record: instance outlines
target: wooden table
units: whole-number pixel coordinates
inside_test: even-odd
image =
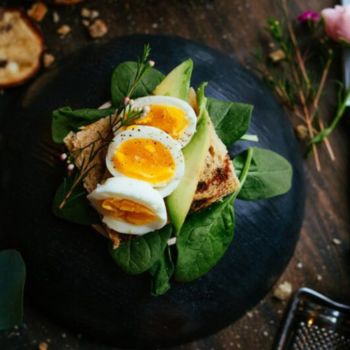
[[[98,10],[102,19],[106,21],[109,27],[109,33],[97,41],[106,42],[114,37],[136,33],[174,34],[198,41],[222,51],[246,64],[254,50],[259,47],[264,30],[265,21],[270,15],[281,16],[279,1],[263,0],[215,0],[119,1],[107,0],[105,1],[86,1],[82,5],[51,8],[41,26],[47,41],[47,51],[53,54],[58,60],[91,43],[87,30],[81,23],[80,10],[83,6]],[[348,173],[349,145],[347,139],[349,132],[349,125],[345,120],[330,139],[338,157],[333,164],[329,161],[325,152],[320,155],[324,166],[321,173],[316,172],[312,159],[305,160],[305,170],[308,186],[308,193],[304,223],[294,256],[279,282],[290,281],[295,291],[302,286],[313,288],[339,301],[350,303],[349,203]],[[239,321],[217,334],[190,344],[183,345],[178,349],[238,349],[257,350],[271,349],[276,334],[286,307],[285,303],[275,300],[270,292],[264,300]],[[92,344],[79,335],[72,334],[39,315],[37,311],[26,307],[25,327],[3,334],[0,338],[0,344],[4,343],[7,350],[18,349],[36,349],[41,341],[49,341],[49,349],[112,349]],[[294,17],[303,10],[309,9],[318,10],[333,5],[334,1],[326,0],[291,1],[291,12]],[[62,40],[56,33],[56,29],[63,23],[71,26],[72,32]],[[334,110],[334,91],[329,91],[328,96],[330,113]],[[59,14],[61,21],[57,24],[52,23],[53,10]],[[341,75],[340,69],[333,74],[338,80]],[[13,5],[16,1],[1,1]],[[335,244],[334,238],[339,239],[340,244]]]

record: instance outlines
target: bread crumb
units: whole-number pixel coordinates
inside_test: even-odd
[[[59,15],[55,10],[52,14],[52,19],[54,23],[58,23],[60,21],[60,17]]]
[[[303,263],[302,262],[298,262],[296,266],[298,269],[302,269],[303,267]]]
[[[296,126],[295,131],[296,135],[299,140],[303,140],[307,139],[308,135],[308,130],[305,125],[304,125],[301,124]]]
[[[99,12],[96,10],[92,10],[90,15],[90,19],[97,19],[95,18],[99,17]]]
[[[247,317],[252,318],[253,317],[253,313],[251,312],[247,312],[246,316],[247,314]]]
[[[87,8],[82,8],[80,14],[82,17],[86,18],[90,18],[91,14],[91,10]]]
[[[332,242],[336,245],[340,245],[341,244],[341,240],[337,238],[333,238]]]
[[[269,54],[270,59],[275,63],[280,61],[286,58],[285,52],[283,50],[279,49],[279,50],[274,51]]]
[[[274,289],[273,294],[274,297],[279,300],[282,301],[288,300],[292,293],[292,284],[286,281],[280,284]]]
[[[320,281],[323,279],[322,275],[318,274],[317,275],[317,280]]]
[[[62,37],[64,37],[71,32],[71,27],[69,25],[63,24],[65,25],[61,25],[57,30],[57,33]]]
[[[38,347],[38,350],[48,350],[48,344],[45,342],[41,342]]]
[[[85,18],[86,19],[93,20],[99,17],[99,12],[97,10],[93,10],[86,8],[82,8],[80,13],[81,17]]]
[[[35,3],[31,6],[31,7],[27,12],[28,16],[35,20],[36,22],[40,22],[43,20],[47,13],[48,9],[46,5],[42,2],[40,1]]]
[[[89,21],[85,19],[84,20],[83,18],[82,23],[85,27],[88,27],[90,25],[90,21]]]
[[[108,33],[108,27],[106,23],[102,20],[101,19],[97,19],[95,22],[88,27],[89,33],[92,38],[98,38],[102,37]]]
[[[55,59],[54,55],[53,55],[49,53],[45,53],[43,56],[43,64],[45,68],[48,68],[49,67],[54,63]]]

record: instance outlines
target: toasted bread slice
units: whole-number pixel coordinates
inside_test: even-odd
[[[22,84],[32,77],[36,73],[40,67],[40,61],[44,46],[43,38],[36,26],[22,11],[14,9],[0,9],[0,88],[5,88]]]
[[[84,164],[90,163],[87,166],[92,169],[88,173],[83,182],[84,187],[89,193],[93,191],[102,180],[110,176],[106,168],[105,161],[108,143],[112,140],[113,135],[110,131],[111,124],[112,124],[115,117],[112,116],[103,118],[85,127],[82,127],[78,133],[71,132],[65,137],[64,142],[68,149],[75,159],[75,164],[80,170]],[[92,153],[94,156],[90,161],[89,158]]]
[[[227,151],[226,147],[217,135],[212,123],[210,123],[210,144],[204,167],[201,174],[191,207],[192,212],[205,208],[229,194],[233,193],[239,189],[240,185],[239,181],[235,174],[232,162]]]

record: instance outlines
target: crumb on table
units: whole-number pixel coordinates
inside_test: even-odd
[[[89,33],[92,38],[98,38],[102,37],[108,33],[108,27],[106,23],[102,20],[101,19],[97,19],[94,23],[89,26],[88,29]]]
[[[284,281],[286,282],[281,283],[274,289],[273,294],[274,298],[275,298],[281,301],[285,301],[289,299],[292,293],[292,286],[290,282]]]
[[[40,22],[43,20],[47,13],[48,9],[44,2],[38,1],[33,4],[27,12],[28,16],[32,18],[34,20],[38,22]]]
[[[62,37],[64,37],[71,32],[71,27],[69,26],[70,25],[65,24],[61,25],[57,30],[57,33]]]

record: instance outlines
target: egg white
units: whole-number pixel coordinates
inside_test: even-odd
[[[96,189],[87,196],[92,205],[103,217],[102,221],[110,228],[120,233],[138,235],[142,235],[159,229],[166,225],[167,221],[167,213],[164,201],[159,192],[154,189],[146,182],[125,177],[113,177],[106,180],[103,185],[98,185]],[[122,199],[127,199],[146,206],[154,212],[156,216],[156,220],[150,223],[140,225],[136,225],[108,216],[104,215],[101,207],[99,203],[102,200],[111,198]]]
[[[132,105],[134,109],[139,108],[149,107],[153,105],[157,105],[177,107],[183,111],[187,120],[188,124],[181,136],[177,141],[180,143],[182,148],[188,144],[196,130],[196,126],[197,120],[196,114],[190,104],[183,100],[178,98],[167,96],[160,96],[148,96],[135,99]]]
[[[158,190],[162,197],[165,197],[172,193],[178,185],[184,174],[185,166],[183,153],[182,153],[180,144],[163,131],[157,128],[148,126],[135,125],[117,133],[108,148],[106,159],[106,167],[113,176],[126,176],[121,173],[114,167],[113,160],[114,154],[116,150],[123,141],[134,138],[143,138],[155,140],[163,144],[169,151],[175,163],[175,171],[173,177],[169,180],[165,182],[161,182],[154,184],[149,184],[153,187]]]

